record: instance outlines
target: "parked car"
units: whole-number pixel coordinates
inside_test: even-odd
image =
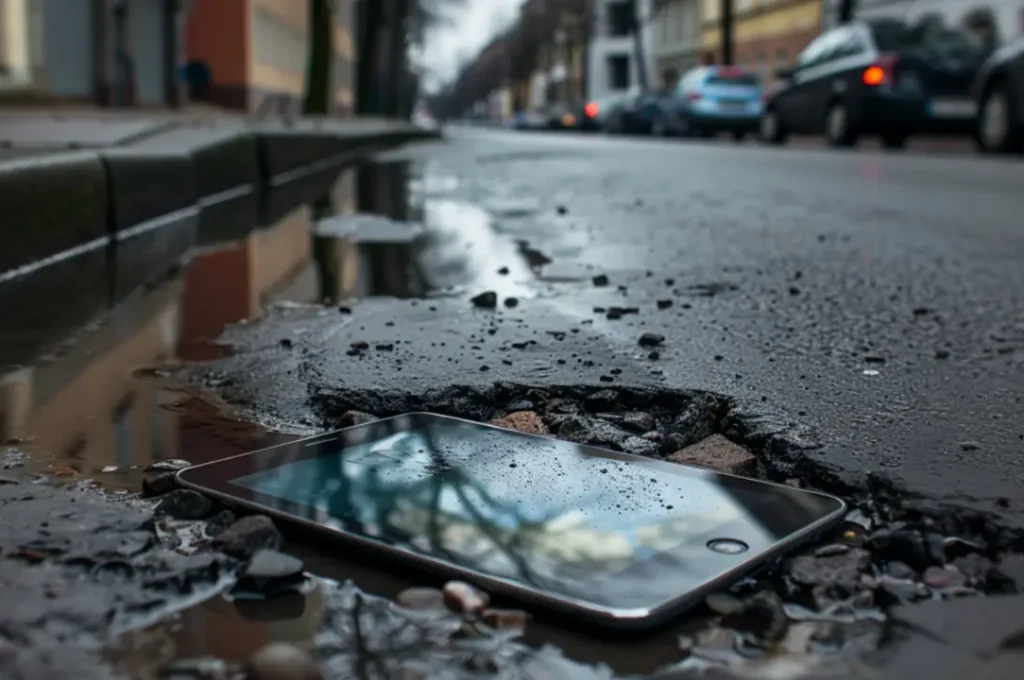
[[[785,81],[767,100],[761,122],[761,135],[769,143],[782,144],[790,133],[823,134],[832,147],[854,146],[862,134],[879,135],[886,148],[902,148],[913,133],[967,133],[973,126],[977,108],[971,96],[971,85],[985,55],[961,31],[930,26],[912,26],[898,19],[852,22],[823,33],[813,40],[799,56],[795,67],[780,69],[776,75]]]
[[[659,92],[641,92],[628,95],[617,102],[610,115],[608,123],[608,131],[621,134],[647,135],[656,134],[664,137],[664,132],[658,125],[664,125],[665,119],[669,116],[671,104],[671,98],[667,93]]]
[[[698,66],[683,75],[674,89],[649,103],[645,111],[652,117],[649,123],[650,133],[659,136],[711,136],[721,132],[729,132],[738,140],[758,131],[762,109],[762,96],[759,78],[745,69],[733,66]]]
[[[536,112],[524,111],[519,111],[513,118],[510,123],[510,127],[517,130],[529,131],[532,130],[542,130],[548,128],[548,120],[544,115]]]
[[[631,118],[637,99],[641,94],[637,88],[630,88],[630,90],[615,92],[595,101],[588,103],[594,116],[594,124],[604,131],[610,134],[625,134],[633,132]]]
[[[974,97],[978,107],[975,135],[980,151],[990,153],[1008,153],[1024,151],[1024,37],[1020,37],[996,50],[982,66],[974,83]]]
[[[544,116],[546,117],[548,129],[563,131],[576,129],[578,119],[576,114],[570,105],[563,103],[557,103],[549,106],[545,109]]]

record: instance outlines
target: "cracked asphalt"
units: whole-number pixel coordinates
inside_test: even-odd
[[[323,426],[325,399],[347,390],[407,391],[508,381],[535,384],[647,385],[714,392],[732,398],[735,412],[766,431],[784,433],[814,467],[832,475],[836,485],[860,488],[894,485],[905,492],[997,514],[1017,529],[1024,523],[1022,399],[1024,395],[1024,232],[1020,216],[1024,171],[1019,163],[963,156],[927,156],[690,143],[452,129],[446,143],[411,148],[388,157],[417,167],[428,232],[452,235],[488,222],[487,237],[461,243],[465,257],[489,269],[469,288],[428,300],[365,299],[338,309],[279,309],[267,323],[244,325],[228,333],[236,355],[203,368],[207,380],[265,421],[302,426]],[[477,308],[468,300],[488,288],[499,293],[496,309]],[[636,342],[644,331],[666,336],[655,357]],[[549,260],[536,275],[524,266],[524,256],[533,265]]]

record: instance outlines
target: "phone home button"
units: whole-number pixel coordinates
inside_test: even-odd
[[[736,555],[747,551],[749,546],[744,542],[737,539],[725,538],[717,538],[711,540],[706,544],[709,549],[715,552],[726,555]]]

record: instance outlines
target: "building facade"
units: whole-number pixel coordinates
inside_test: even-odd
[[[699,63],[701,44],[701,17],[702,7],[701,0],[667,0],[652,17],[653,27],[653,42],[652,49],[659,82],[668,87],[674,76],[685,72]]]
[[[734,63],[748,68],[761,76],[764,81],[771,81],[775,68],[792,63],[801,50],[819,33],[822,26],[822,0],[734,0],[733,37]],[[721,62],[721,0],[702,0],[702,29],[701,40],[702,60],[709,63]]]
[[[992,49],[1007,40],[1024,34],[1024,0],[859,0],[855,12],[855,18],[874,18],[891,17],[900,18],[913,23],[929,21],[951,28],[961,28],[973,35],[983,46]],[[838,20],[839,0],[824,0],[823,26],[828,27],[835,25]]]
[[[301,107],[309,48],[309,2],[293,0],[218,0],[214,2],[196,2],[189,17],[186,39],[188,60],[191,65],[200,65],[208,80],[206,89],[198,97],[227,108],[258,113],[297,113]],[[335,4],[334,51],[335,108],[340,115],[352,111],[354,77],[353,0],[338,0]]]
[[[8,91],[18,90],[57,100],[90,102],[105,105],[173,106],[181,102],[178,73],[182,56],[180,47],[184,16],[190,3],[186,0],[0,0],[0,87]]]
[[[652,50],[654,31],[654,25],[651,0],[594,0],[591,29],[587,53],[586,91],[588,100],[600,99],[609,95],[634,89],[641,84],[640,69],[645,70],[647,83],[652,87],[657,85]],[[638,63],[637,53],[633,30],[633,17],[639,18],[639,27],[642,49],[642,64]]]

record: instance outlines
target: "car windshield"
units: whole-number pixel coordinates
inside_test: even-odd
[[[953,29],[926,26],[912,27],[902,22],[879,22],[870,25],[874,42],[881,52],[921,52],[940,57],[966,58],[978,56],[981,52],[980,48],[973,44],[964,32]]]

